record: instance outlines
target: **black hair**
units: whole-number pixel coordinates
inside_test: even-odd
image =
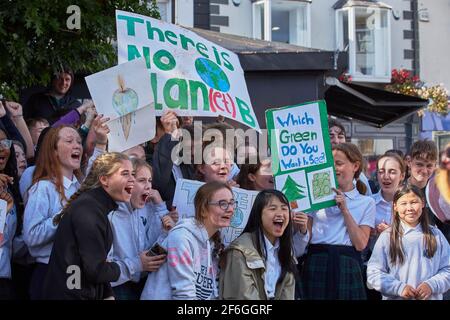
[[[11,144],[9,157],[7,161],[4,169],[2,173],[7,175],[13,178],[13,183],[8,186],[8,190],[12,193],[13,198],[16,209],[17,217],[17,222],[16,235],[18,235],[22,232],[23,218],[24,207],[22,198],[19,187],[19,181],[17,169],[17,164],[15,154],[14,146],[15,145]],[[7,131],[0,128],[1,131],[5,134],[7,139],[10,139],[10,135]]]
[[[270,203],[271,199],[278,198],[283,203],[287,205],[289,209],[289,222],[283,234],[279,239],[280,243],[278,254],[279,261],[281,266],[281,274],[278,282],[282,281],[288,272],[295,274],[296,271],[292,248],[292,236],[293,230],[291,218],[291,211],[288,200],[284,194],[277,190],[267,189],[258,193],[252,207],[248,221],[243,233],[253,233],[256,237],[256,248],[258,252],[262,257],[267,258],[264,237],[262,221],[262,213],[264,208]]]

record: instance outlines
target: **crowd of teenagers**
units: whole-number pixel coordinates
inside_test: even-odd
[[[431,213],[425,191],[432,181],[445,181],[440,204],[446,214],[450,211],[450,144],[440,155],[433,141],[421,140],[414,142],[407,155],[398,150],[388,150],[376,160],[376,180],[366,176],[364,168],[365,160],[357,146],[347,141],[345,129],[336,119],[329,119],[329,130],[338,188],[334,189],[336,206],[306,213],[293,209],[283,192],[275,190],[270,158],[255,145],[247,142],[231,150],[225,138],[208,141],[200,136],[201,162],[186,161],[186,157],[173,159],[174,149],[182,145],[192,149],[189,161],[197,156],[188,134],[195,137],[192,117],[180,117],[173,111],[167,111],[157,120],[156,135],[152,140],[120,153],[108,152],[109,119],[97,114],[91,100],[81,103],[69,94],[74,78],[69,69],[56,74],[48,91],[31,96],[23,108],[19,103],[4,100],[0,102],[0,198],[7,203],[6,223],[0,238],[0,299],[105,299],[128,300],[197,299],[313,300],[322,299],[360,300],[371,299],[445,299],[450,289],[450,222]],[[245,227],[240,235],[226,247],[222,242],[221,230],[229,226],[238,203],[231,188],[238,187],[258,192]],[[173,204],[176,181],[181,178],[204,182],[195,195],[193,212],[179,212]],[[233,127],[221,118],[202,126],[202,133],[211,128],[222,133]],[[237,154],[246,161],[236,161]]]

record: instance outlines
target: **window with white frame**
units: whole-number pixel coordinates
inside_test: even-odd
[[[311,47],[310,24],[310,1],[286,0],[259,0],[253,2],[253,37],[258,39],[288,43],[307,47]]]
[[[161,18],[162,21],[168,22],[170,23],[172,19],[171,12],[171,0],[157,0],[157,5]]]
[[[342,51],[348,48],[349,56],[349,72],[354,81],[381,82],[390,82],[391,57],[390,40],[390,25],[389,14],[391,9],[375,7],[363,7],[356,6],[352,7],[347,7],[336,11],[337,48]]]

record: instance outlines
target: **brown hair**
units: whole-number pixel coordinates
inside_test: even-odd
[[[208,205],[211,199],[216,192],[222,189],[227,189],[233,194],[231,187],[227,184],[220,182],[215,181],[204,184],[200,187],[197,192],[194,199],[195,213],[195,219],[198,223],[203,224],[204,219],[204,213],[208,211]],[[220,235],[220,230],[211,237],[214,243],[213,257],[218,259],[222,255],[224,248]]]
[[[231,187],[227,184],[218,181],[214,181],[205,184],[200,187],[197,192],[194,199],[195,213],[195,218],[198,222],[203,223],[204,219],[204,213],[208,211],[208,204],[213,196],[216,192],[222,189],[228,189],[233,195]]]
[[[359,163],[359,168],[354,174],[354,178],[356,181],[356,188],[360,194],[365,195],[367,188],[365,184],[358,178],[362,172],[363,162],[363,157],[360,151],[357,146],[352,143],[346,143],[341,143],[332,147],[333,152],[335,150],[344,153],[348,160],[352,163]]]
[[[131,160],[134,171],[137,172],[140,168],[144,167],[150,170],[151,175],[153,175],[153,172],[152,168],[149,163],[148,163],[144,160],[137,158],[132,158]]]
[[[391,158],[397,161],[399,165],[401,173],[401,174],[405,174],[406,172],[406,165],[402,158],[401,158],[399,154],[392,152],[388,152],[390,153],[386,153],[378,158],[376,164],[376,168],[378,172],[379,169],[378,164],[381,159],[386,158]]]
[[[50,125],[48,121],[44,118],[37,117],[39,118],[30,118],[26,120],[26,124],[28,129],[37,125],[37,123],[43,123],[48,126]]]
[[[341,132],[345,137],[346,135],[345,127],[340,123],[340,122],[335,119],[331,118],[329,118],[328,121],[328,128],[337,127],[341,130]]]
[[[427,161],[436,161],[438,156],[438,153],[436,145],[434,141],[428,140],[417,140],[412,146],[409,154],[412,160],[413,159],[423,159]]]
[[[60,164],[60,161],[57,154],[57,145],[60,139],[60,131],[65,128],[70,128],[74,130],[78,133],[76,129],[68,125],[62,125],[57,127],[49,129],[45,136],[39,151],[39,155],[36,162],[36,166],[32,180],[32,185],[42,180],[49,180],[55,184],[57,192],[60,194],[60,201],[67,200],[65,195],[63,181],[63,177]],[[78,180],[81,180],[82,176],[81,170],[77,168],[74,173]]]
[[[404,253],[402,245],[402,241],[403,231],[401,225],[401,221],[398,212],[395,212],[393,206],[393,222],[390,231],[390,248],[389,253],[391,262],[394,266],[398,261],[401,266],[404,262]],[[423,208],[419,221],[421,225],[423,233],[423,238],[425,249],[425,254],[428,258],[432,258],[436,252],[437,248],[437,241],[430,227],[428,215],[425,208]],[[411,184],[406,184],[395,193],[393,201],[394,205],[402,197],[407,194],[412,192],[421,199],[424,204],[426,202],[423,194],[419,188]]]
[[[121,167],[122,161],[130,160],[128,156],[122,153],[110,152],[112,153],[106,153],[99,155],[93,163],[92,167],[89,173],[83,182],[80,187],[70,198],[61,213],[55,216],[53,220],[54,225],[59,224],[66,210],[74,200],[80,196],[84,192],[101,186],[100,177],[105,176],[110,176],[116,172]]]

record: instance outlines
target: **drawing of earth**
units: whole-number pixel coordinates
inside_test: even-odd
[[[136,110],[138,106],[138,94],[132,89],[128,88],[123,91],[117,89],[114,93],[112,99],[113,106],[115,111],[121,116],[125,115]]]
[[[195,62],[195,67],[197,72],[201,78],[206,84],[212,88],[220,91],[225,92],[229,91],[230,87],[230,83],[225,73],[217,64],[212,61],[205,58],[198,58]]]
[[[243,220],[243,216],[244,216],[242,211],[238,208],[236,208],[232,217],[231,221],[230,226],[234,228],[237,228],[242,224]]]

